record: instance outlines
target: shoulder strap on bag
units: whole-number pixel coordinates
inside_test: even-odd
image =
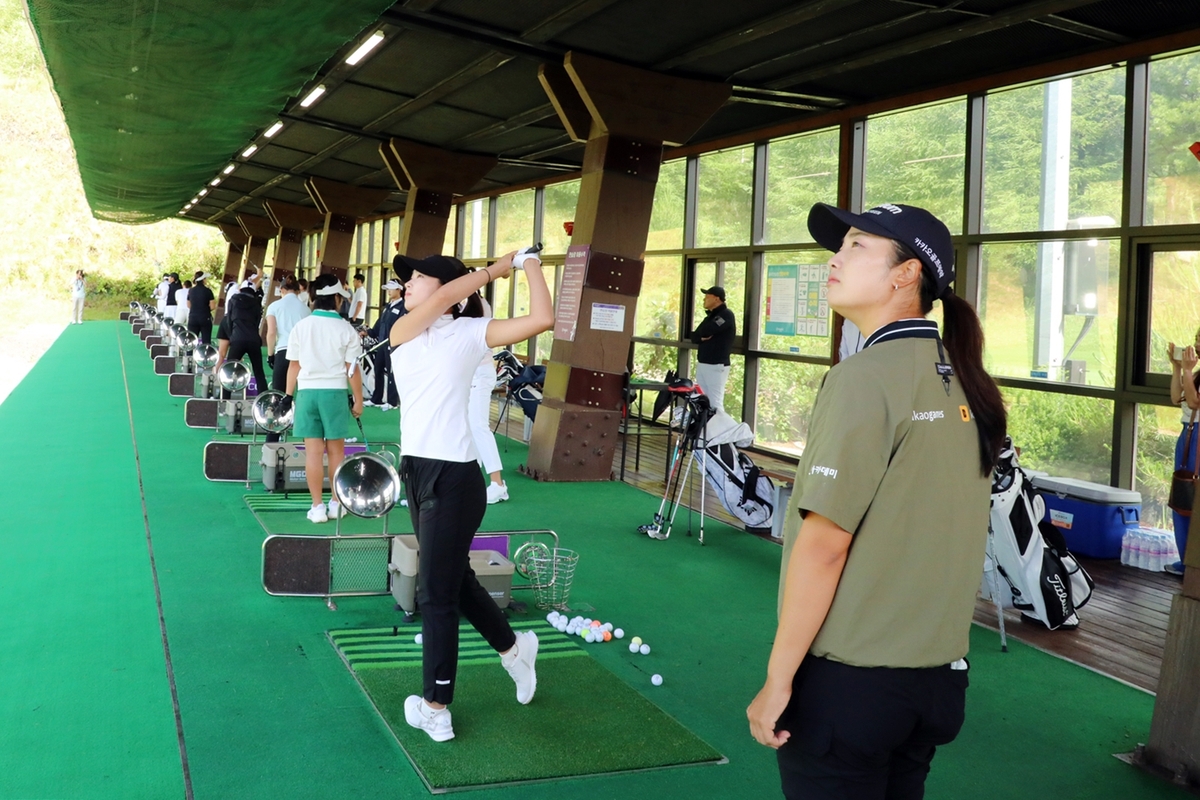
[[[1182,469],[1186,469],[1190,456],[1190,450],[1192,442],[1196,432],[1195,426],[1197,421],[1197,416],[1200,409],[1192,409],[1185,446]],[[1193,471],[1193,480],[1200,480],[1200,459],[1197,459],[1197,463]]]

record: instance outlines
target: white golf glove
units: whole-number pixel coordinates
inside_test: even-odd
[[[513,256],[512,267],[515,270],[523,269],[526,261],[530,259],[537,260],[540,264],[540,259],[537,254],[542,250],[543,246],[540,242],[529,247],[520,250]]]

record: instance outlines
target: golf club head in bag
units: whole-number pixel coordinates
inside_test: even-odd
[[[524,368],[522,364],[510,350],[502,350],[493,356],[493,360],[497,363],[497,371],[496,388],[506,387],[508,383],[517,377]]]

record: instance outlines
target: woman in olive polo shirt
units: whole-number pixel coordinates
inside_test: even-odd
[[[953,247],[947,227],[922,208],[885,204],[858,216],[820,203],[809,212],[808,227],[817,242],[831,251],[828,303],[867,335],[863,351],[829,371],[817,398],[786,521],[778,625],[764,686],[747,710],[751,732],[758,742],[776,749],[784,794],[790,798],[920,798],[935,747],[953,740],[962,725],[966,686],[968,637],[988,530],[991,469],[1005,435],[1006,417],[999,389],[982,366],[982,333],[973,308],[953,293]],[[927,316],[936,300],[943,302],[944,340]]]

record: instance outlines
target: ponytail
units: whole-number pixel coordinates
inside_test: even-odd
[[[978,317],[972,306],[954,293],[952,289],[947,289],[940,298],[943,305],[943,329],[942,336],[950,361],[967,398],[968,405],[975,418],[980,448],[980,465],[983,476],[990,475],[1003,448],[1006,435],[1006,412],[999,387],[983,367],[983,350],[984,338]],[[929,314],[936,296],[936,284],[928,272],[923,269],[920,287],[920,303],[922,314]],[[897,263],[916,257],[903,243],[895,242]]]

